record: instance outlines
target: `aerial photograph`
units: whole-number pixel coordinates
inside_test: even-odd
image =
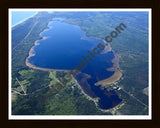
[[[15,9],[9,9],[9,14],[10,18],[9,25],[10,35],[9,44],[10,54],[9,58],[10,62],[9,95],[9,112],[11,116],[50,116],[56,118],[56,116],[84,116],[99,116],[104,118],[108,116],[146,116],[150,115],[151,90],[150,79],[150,36],[150,11],[145,9],[137,10],[132,10],[82,9],[77,10],[57,9],[53,10]]]

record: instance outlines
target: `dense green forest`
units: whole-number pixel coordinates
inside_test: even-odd
[[[120,113],[127,114],[148,114],[148,96],[144,94],[143,90],[148,87],[148,45],[149,47],[148,38],[148,12],[109,12],[111,13],[103,12],[87,12],[89,13],[77,12],[68,13],[62,12],[54,14],[61,17],[66,18],[65,22],[76,25],[80,26],[82,30],[86,31],[87,36],[95,37],[103,40],[107,36],[113,31],[115,31],[115,29],[120,23],[124,23],[127,27],[123,33],[124,34],[120,33],[117,38],[113,38],[111,45],[112,49],[119,55],[120,59],[120,69],[123,74],[123,80],[119,81],[118,85],[130,94],[125,97],[120,90],[116,92],[119,93],[124,102],[125,100],[125,106],[118,110]]]
[[[95,37],[99,39],[103,39],[113,31],[120,23],[124,23],[127,27],[125,31],[116,38],[114,38],[111,44],[112,49],[119,55],[120,59],[120,69],[123,74],[123,79],[119,80],[118,84],[122,89],[116,91],[123,100],[124,105],[115,112],[115,114],[130,115],[143,115],[148,114],[148,96],[144,94],[143,90],[148,87],[148,14],[144,12],[139,13],[133,12],[109,12],[111,13],[103,12],[57,12],[51,13],[43,12],[39,12],[37,15],[16,26],[12,28],[12,97],[14,97],[12,100],[12,114],[17,115],[40,115],[66,115],[103,115],[101,114],[107,115],[112,113],[107,112],[103,112],[97,109],[94,102],[85,97],[81,91],[73,80],[67,81],[65,85],[62,83],[55,81],[60,77],[63,72],[53,72],[41,71],[28,68],[25,64],[25,60],[28,55],[30,49],[34,44],[36,40],[41,38],[39,35],[43,30],[47,28],[47,25],[52,18],[57,17],[65,18],[64,22],[80,26],[81,29],[85,31],[87,36]],[[19,85],[21,84],[23,88]]]
[[[50,14],[45,12],[39,12],[37,15],[18,25],[12,28],[12,114],[15,115],[104,115],[112,114],[108,112],[103,112],[97,109],[94,102],[88,99],[82,92],[78,87],[74,81],[65,81],[65,84],[61,82],[57,82],[64,73],[62,72],[53,72],[43,71],[31,69],[25,65],[25,59],[28,57],[29,51],[34,44],[35,41],[42,38],[38,35],[45,29],[46,29],[49,22],[54,16]]]

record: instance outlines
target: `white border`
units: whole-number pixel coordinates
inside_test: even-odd
[[[30,119],[35,120],[73,120],[85,120],[83,119],[90,120],[151,120],[152,118],[152,85],[151,87],[152,81],[152,68],[151,70],[152,64],[152,60],[151,56],[152,50],[152,46],[151,42],[152,38],[151,35],[152,31],[151,20],[152,22],[151,15],[151,8],[141,9],[142,8],[124,9],[119,9],[115,8],[109,9],[98,9],[100,8],[95,9],[91,9],[87,8],[83,9],[65,9],[61,8],[49,9],[48,8],[44,9],[37,9],[33,8],[25,9],[18,9],[10,8],[9,11],[9,20],[8,24],[9,28],[9,36],[8,34],[9,40],[9,52],[8,50],[9,56],[8,55],[9,63],[9,72],[8,70],[9,76],[8,82],[9,84],[8,90],[9,96],[8,105],[9,103],[8,110],[8,119],[11,120],[26,120]],[[42,115],[38,116],[35,115],[31,116],[23,116],[11,115],[11,61],[12,63],[11,56],[12,56],[11,49],[11,27],[12,29],[11,22],[11,12],[13,11],[127,11],[125,12],[130,11],[130,12],[135,11],[141,12],[142,11],[148,11],[149,13],[149,115],[142,115],[144,116],[138,115],[98,115],[100,116],[96,115],[82,116],[83,115],[77,116],[73,116],[69,115],[67,116],[63,116],[55,115],[57,116],[52,115],[48,115],[46,116]]]

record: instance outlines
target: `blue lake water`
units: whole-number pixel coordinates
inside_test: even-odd
[[[79,62],[83,60],[82,56],[86,56],[89,55],[88,51],[92,51],[93,48],[96,48],[99,43],[100,43],[104,44],[102,40],[99,40],[95,38],[87,37],[85,36],[85,32],[80,29],[79,27],[61,22],[59,21],[53,21],[48,24],[49,29],[42,32],[41,35],[43,37],[47,37],[47,39],[41,40],[37,42],[41,45],[38,45],[34,47],[35,56],[32,56],[29,60],[30,63],[38,67],[56,69],[65,69],[72,70]],[[108,109],[113,107],[120,103],[121,101],[114,91],[108,91],[105,89],[101,89],[100,86],[96,86],[93,84],[97,82],[97,81],[105,79],[111,76],[115,72],[107,71],[106,69],[113,66],[112,62],[111,62],[115,55],[111,52],[106,53],[108,54],[103,54],[95,55],[95,57],[91,60],[87,59],[90,61],[82,71],[81,69],[81,73],[76,76],[75,77],[83,89],[85,93],[94,98],[98,97],[100,98],[99,103],[99,107],[103,109]],[[87,74],[91,77],[87,79],[85,74]]]

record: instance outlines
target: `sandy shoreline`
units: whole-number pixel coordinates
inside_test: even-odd
[[[101,54],[106,54],[111,51],[112,51],[112,49],[110,45],[110,43],[108,43],[104,40],[102,41],[105,43],[105,47],[103,51],[102,50]],[[109,45],[106,45],[107,44]]]
[[[107,71],[114,71],[114,74],[108,78],[97,82],[97,83],[94,84],[97,85],[104,84],[102,85],[107,84],[111,84],[119,80],[122,76],[122,74],[119,70],[119,56],[114,52],[110,46],[109,42],[107,48],[103,49],[106,50],[101,54],[106,54],[107,52],[112,51],[115,57],[112,59],[113,66],[112,67],[107,69]],[[108,43],[104,40],[103,40],[106,45]]]
[[[101,54],[106,54],[110,51],[112,51],[114,55],[115,56],[113,60],[112,59],[113,67],[106,70],[110,71],[114,71],[115,73],[110,77],[101,81],[97,81],[99,82],[95,83],[95,85],[104,84],[111,84],[115,82],[121,78],[122,74],[118,69],[119,67],[119,58],[117,54],[113,51],[112,50],[112,49],[109,43],[107,43],[104,39],[103,42],[108,44],[102,52]],[[50,27],[48,27],[48,28],[41,32],[40,35],[42,38],[43,39],[37,40],[35,41],[34,46],[30,49],[29,54],[29,55],[26,59],[25,64],[26,62],[26,66],[27,66],[34,69],[45,71],[70,71],[72,70],[58,69],[54,69],[46,68],[38,67],[29,62],[29,58],[33,56],[35,56],[35,52],[34,50],[35,46],[40,45],[40,43],[38,41],[44,40],[50,37],[43,37],[42,36],[41,33],[50,29]],[[99,108],[98,103],[99,98],[98,97],[96,98],[92,98],[85,93],[81,86],[75,78],[74,79],[78,86],[82,91],[82,92],[87,98],[88,99],[93,101],[98,109],[105,112],[105,111],[109,111],[107,110],[106,110]],[[86,37],[86,33],[85,32],[84,37]],[[113,109],[112,107],[110,110]]]
[[[108,43],[104,40],[102,41],[106,44],[108,44],[105,48],[101,54],[106,54],[110,51],[112,51],[115,57],[114,58],[112,61],[113,65],[113,67],[106,69],[109,71],[114,71],[115,73],[110,77],[101,81],[99,81],[96,83],[95,84],[95,85],[100,84],[111,84],[115,82],[121,78],[122,74],[118,69],[119,67],[119,57],[112,49],[110,45],[110,43]],[[38,67],[30,63],[29,60],[30,57],[35,56],[35,52],[34,50],[35,46],[39,45],[41,44],[37,42],[43,40],[44,40],[50,37],[42,37],[42,33],[49,30],[50,29],[52,28],[48,26],[47,27],[46,29],[45,29],[39,34],[42,39],[38,40],[35,41],[34,46],[30,49],[29,54],[29,55],[26,59],[26,65],[31,68],[45,71],[70,71],[72,70],[58,69],[54,69],[46,68]],[[82,38],[86,39],[84,38],[88,37],[86,36],[86,32],[84,32],[84,34]],[[81,30],[80,26],[74,25],[75,27],[79,27]],[[53,22],[54,21],[50,21],[49,24]],[[94,38],[96,37],[92,37],[90,38]]]
[[[115,57],[114,58],[112,61],[113,65],[113,67],[106,69],[109,71],[114,71],[115,73],[110,77],[106,79],[99,81],[96,83],[95,84],[95,85],[104,84],[111,84],[117,81],[121,78],[122,74],[118,69],[119,67],[119,56],[113,51],[112,50],[110,46],[110,44],[108,44],[108,45],[104,50],[102,54],[106,54],[107,52],[112,51]],[[29,52],[29,56],[26,59],[26,65],[31,68],[45,71],[70,71],[72,70],[60,69],[54,69],[46,68],[38,67],[30,63],[29,62],[29,58],[33,56],[35,56],[35,54],[34,47],[40,44],[37,42],[40,41],[40,40],[36,40],[35,43],[35,45],[31,48]],[[44,40],[48,38],[49,37],[43,37],[41,40]],[[103,39],[104,43],[108,43],[104,40]]]
[[[121,78],[122,74],[118,69],[116,72],[115,70],[115,73],[110,77],[106,79],[99,81],[96,83],[94,84],[97,85],[104,84],[102,85],[107,84],[111,84],[117,81]]]
[[[39,45],[41,44],[37,42],[40,41],[50,38],[48,37],[43,37],[42,34],[43,32],[47,31],[53,27],[49,27],[48,25],[54,21],[51,20],[48,24],[46,29],[45,29],[39,34],[42,39],[36,40],[34,44],[34,47],[33,45],[29,52],[29,56],[27,57],[25,63],[26,63],[26,67],[27,66],[34,69],[45,71],[69,71],[71,70],[61,69],[54,69],[46,68],[38,67],[30,63],[29,60],[30,57],[35,56],[35,51],[34,50],[35,46]]]
[[[26,65],[31,68],[40,70],[45,71],[69,71],[71,70],[59,69],[51,69],[47,68],[37,67],[34,65],[28,62],[28,59],[26,59]]]
[[[38,40],[35,41],[34,46],[30,49],[29,54],[29,55],[26,59],[25,63],[27,64],[25,65],[31,68],[40,70],[45,71],[69,71],[71,70],[61,69],[54,69],[46,68],[38,67],[30,63],[29,60],[30,57],[35,56],[35,54],[34,47],[38,45],[39,45],[41,44],[37,42],[43,40],[50,38],[48,37],[42,37],[42,39]],[[45,30],[46,30],[46,29],[45,28]]]

